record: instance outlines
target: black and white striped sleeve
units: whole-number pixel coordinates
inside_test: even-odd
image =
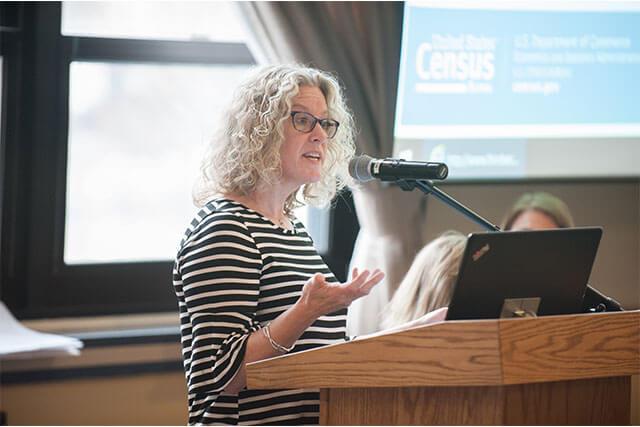
[[[190,397],[207,395],[207,400],[216,399],[237,373],[244,358],[247,339],[251,333],[259,328],[256,318],[262,262],[260,253],[251,235],[242,221],[232,214],[217,212],[206,217],[184,242],[176,260],[174,283],[178,295],[183,339],[185,366]]]

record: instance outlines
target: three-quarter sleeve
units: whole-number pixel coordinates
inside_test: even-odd
[[[262,260],[253,238],[242,221],[232,214],[214,213],[200,223],[183,242],[174,266],[174,287],[178,297],[182,331],[183,353],[189,395],[190,413],[196,415],[215,402],[240,369],[244,357],[248,336],[260,327],[256,318]]]

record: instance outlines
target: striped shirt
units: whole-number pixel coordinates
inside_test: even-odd
[[[284,230],[257,212],[229,199],[219,198],[210,202],[198,213],[183,237],[174,266],[173,281],[179,307],[184,365],[188,388],[189,424],[280,424],[319,424],[319,394],[317,389],[275,390],[242,390],[236,395],[221,393],[241,367],[249,335],[284,312],[298,300],[304,283],[317,272],[324,274],[327,281],[336,283],[336,279],[314,248],[312,240],[300,222],[293,219],[293,230]],[[346,340],[346,309],[318,318],[296,342],[292,353]]]

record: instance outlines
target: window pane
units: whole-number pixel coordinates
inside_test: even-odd
[[[165,260],[172,259],[182,234],[196,209],[191,202],[191,190],[198,173],[200,157],[217,124],[215,119],[229,101],[233,90],[251,66],[220,66],[152,65],[72,62],[70,70],[69,132],[65,241],[64,258],[67,264],[81,263]]]
[[[186,2],[168,1],[164,2],[136,1],[101,1],[93,2],[74,1],[63,2],[61,34],[68,35],[94,37],[151,39],[174,40],[204,40],[238,42],[246,40],[244,23],[234,2],[207,1],[203,2]]]
[[[329,222],[330,218],[328,208],[320,209],[309,206],[303,206],[294,210],[295,215],[304,225],[309,234],[313,238],[314,245],[318,252],[323,253],[327,252],[329,249]]]

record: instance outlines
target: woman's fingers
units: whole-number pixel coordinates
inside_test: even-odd
[[[356,268],[352,269],[352,279],[344,283],[329,283],[323,274],[319,273],[314,274],[308,281],[303,290],[303,297],[310,310],[319,313],[318,317],[341,308],[347,307],[355,300],[369,293],[372,287],[381,281],[384,275],[378,268],[371,272],[366,269],[361,271]]]
[[[361,289],[367,294],[369,293],[372,288],[376,285],[384,278],[385,274],[377,268],[366,281],[361,285]]]
[[[348,283],[347,281],[348,287],[358,287],[360,286],[366,281],[370,274],[370,272],[366,269],[361,272],[358,272],[357,269],[354,269],[354,272],[357,273],[352,276],[352,280]]]
[[[311,278],[310,281],[312,285],[317,285],[321,284],[324,280],[325,279],[323,274],[319,273],[315,273]]]
[[[372,287],[381,281],[385,274],[377,268],[372,273],[365,269],[358,274],[354,274],[350,282],[345,283],[345,287],[354,292],[353,297],[356,299],[369,293]],[[353,273],[357,273],[356,268]]]

